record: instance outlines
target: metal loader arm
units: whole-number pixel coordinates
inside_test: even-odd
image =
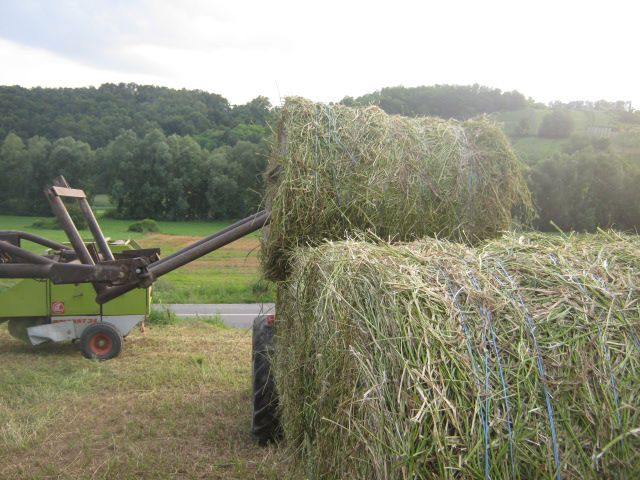
[[[69,248],[62,244],[44,237],[27,232],[11,230],[2,230],[0,233],[0,240],[8,242],[19,247],[21,240],[29,241],[54,250],[64,250]]]
[[[71,189],[63,176],[54,179],[54,185],[44,191],[73,248],[37,235],[19,231],[0,231],[0,278],[20,278],[49,279],[56,284],[85,283],[92,283],[97,293],[103,291],[107,285],[118,285],[139,282],[146,273],[146,267],[158,258],[156,249],[139,250],[136,256],[128,256],[120,255],[118,259],[114,257],[82,190]],[[76,199],[98,247],[99,253],[93,245],[86,246],[62,200],[63,197]],[[20,247],[21,240],[28,240],[56,251],[54,255],[41,256]]]
[[[210,236],[206,237],[163,259],[152,263],[146,268],[146,272],[140,272],[141,278],[139,282],[106,288],[102,292],[98,292],[96,299],[97,303],[102,304],[120,296],[138,287],[145,287],[150,285],[158,278],[226,245],[267,225],[270,219],[270,213],[264,210],[242,220]]]

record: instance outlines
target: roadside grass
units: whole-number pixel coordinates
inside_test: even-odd
[[[260,232],[255,232],[235,242],[161,278],[154,286],[153,296],[154,302],[167,303],[225,303],[272,302],[276,298],[273,286],[261,279],[258,256],[260,247],[259,240]],[[214,233],[229,225],[229,222],[204,222],[200,221],[178,222],[159,221],[160,232],[143,234],[126,230],[133,220],[119,220],[100,217],[99,221],[104,234],[113,239],[134,239],[146,248],[157,247],[161,249],[161,254],[166,256],[207,235]],[[34,228],[32,223],[45,217],[31,217],[0,215],[0,230],[23,230],[63,242],[67,240],[63,230]],[[32,251],[42,253],[43,247],[25,242],[24,247]],[[0,283],[0,289],[12,285],[15,281],[3,279]],[[83,236],[90,238],[89,231],[82,231]]]
[[[279,478],[283,477],[282,454],[277,447],[261,448],[253,444],[249,433],[251,409],[251,332],[219,327],[219,318],[179,320],[175,318],[166,320],[162,311],[148,321],[145,335],[135,330],[127,339],[122,356],[107,362],[84,360],[74,344],[51,344],[32,348],[9,336],[6,327],[0,326],[0,472],[0,478],[24,479],[43,478],[142,479],[187,478],[238,479]]]

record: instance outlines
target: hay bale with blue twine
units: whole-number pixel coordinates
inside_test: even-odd
[[[640,478],[640,254],[640,237],[606,232],[593,235],[568,236],[535,234],[511,235],[473,247],[429,238],[405,245],[393,245],[366,237],[301,249],[294,254],[290,277],[279,285],[274,366],[287,445],[301,475],[311,479],[367,479]]]
[[[271,212],[270,226],[265,231],[262,248],[263,267],[266,277],[272,280],[286,279],[290,254],[297,246],[314,245],[324,240],[342,239],[352,231],[369,231],[382,238],[397,241],[411,241],[428,235],[471,243],[495,237],[512,226],[514,211],[524,220],[529,220],[532,211],[530,195],[522,175],[522,166],[499,127],[485,118],[460,121],[426,117],[410,118],[387,114],[378,107],[356,108],[315,103],[298,97],[287,98],[280,112],[267,174],[266,208]]]

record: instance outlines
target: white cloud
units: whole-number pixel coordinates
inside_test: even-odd
[[[98,86],[103,83],[135,82],[144,84],[149,83],[162,83],[163,78],[141,74],[133,74],[85,65],[76,61],[55,54],[45,50],[24,46],[0,39],[0,63],[3,67],[0,71],[0,85],[20,85],[26,87],[71,87]]]
[[[118,81],[148,82],[175,87],[198,88],[219,93],[234,103],[243,103],[258,95],[266,95],[276,102],[279,96],[296,94],[327,102],[393,85],[411,86],[438,83],[479,83],[505,90],[516,89],[541,101],[580,99],[631,99],[640,106],[640,68],[635,60],[637,43],[633,24],[637,8],[632,2],[613,0],[605,3],[589,1],[483,1],[417,2],[398,0],[394,2],[333,0],[321,2],[280,1],[272,2],[243,0],[221,3],[207,0],[110,2],[76,2],[68,0],[47,3],[48,9],[36,9],[32,0],[16,14],[17,28],[7,30],[0,19],[0,36],[12,40],[0,42],[1,83],[72,85]],[[32,30],[47,20],[49,26],[45,32]],[[42,18],[46,12],[55,12],[54,18]]]

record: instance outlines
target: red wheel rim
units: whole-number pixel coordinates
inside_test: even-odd
[[[91,338],[89,345],[91,349],[94,354],[100,356],[108,354],[111,350],[113,346],[113,342],[110,336],[104,333],[98,333]]]

